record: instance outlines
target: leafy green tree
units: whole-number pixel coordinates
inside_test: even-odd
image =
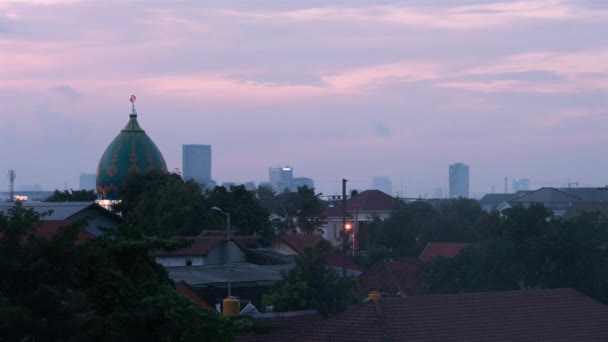
[[[484,231],[479,245],[465,249],[457,256],[449,259],[441,258],[423,267],[422,272],[426,280],[427,290],[431,293],[448,293],[509,290],[531,288],[547,288],[568,287],[573,288],[604,302],[608,302],[608,252],[605,248],[608,244],[608,220],[598,212],[583,213],[571,220],[563,220],[555,217],[541,204],[533,204],[529,208],[515,207],[507,210],[502,214],[494,213],[485,218],[483,225]]]
[[[367,224],[360,234],[361,247],[367,251],[367,260],[364,264],[370,265],[385,257],[417,257],[427,244],[432,241],[457,242],[470,242],[479,240],[479,230],[480,224],[487,215],[474,200],[462,199],[450,200],[436,209],[428,203],[421,201],[398,205],[389,218],[382,220],[376,218]]]
[[[291,199],[291,207],[295,209],[295,215],[298,227],[304,234],[312,234],[316,233],[325,221],[323,217],[324,206],[322,201],[319,197],[320,195],[315,194],[314,188],[309,188],[306,186],[297,187],[297,192]]]
[[[65,190],[61,193],[59,190],[55,190],[54,193],[43,200],[45,202],[86,202],[95,201],[97,198],[97,194],[92,190],[75,190],[71,189],[69,190]]]
[[[106,235],[83,243],[76,243],[78,234],[83,231],[85,223],[81,222],[65,227],[57,234],[49,239],[38,238],[32,233],[39,223],[39,215],[18,203],[5,215],[0,213],[0,307],[0,340],[15,341],[104,340],[119,341],[141,340],[152,341],[229,341],[234,337],[235,327],[232,322],[212,311],[198,308],[176,292],[164,269],[150,257],[150,251],[160,248],[170,248],[172,244],[166,241],[148,238],[132,233],[138,231],[107,230]]]
[[[313,248],[307,247],[304,256],[296,256],[296,263],[294,267],[282,272],[283,281],[277,283],[272,291],[264,296],[262,302],[264,306],[273,306],[275,311],[299,310],[308,309],[317,309],[325,317],[334,315],[344,310],[357,302],[358,298],[354,290],[355,281],[353,279],[340,277],[334,269],[326,265],[325,261],[332,248],[329,242],[322,240]]]
[[[256,197],[261,200],[269,199],[273,199],[276,195],[276,194],[273,188],[268,184],[264,184],[266,185],[259,185],[256,190],[255,193]]]

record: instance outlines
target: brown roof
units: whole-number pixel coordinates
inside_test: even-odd
[[[433,260],[439,257],[444,257],[448,258],[453,257],[459,254],[461,250],[469,246],[475,245],[475,243],[465,243],[443,242],[429,242],[421,253],[419,259],[424,262],[428,262]]]
[[[326,320],[315,310],[304,310],[302,311],[284,312],[260,314],[253,316],[252,320],[257,329],[264,331],[251,332],[238,337],[236,340],[240,342],[259,342],[292,341],[297,335],[313,329]]]
[[[552,289],[423,296],[400,298],[386,298],[369,301],[354,307],[299,336],[295,341],[478,341],[608,341],[608,307],[571,289]]]
[[[173,251],[159,250],[153,252],[153,255],[158,256],[201,256],[205,255],[220,244],[227,241],[227,236],[201,236],[199,237],[174,237],[174,239],[185,240],[189,240],[194,242],[190,246]],[[241,248],[253,244],[257,243],[257,238],[253,236],[231,236],[231,240]]]
[[[54,220],[52,221],[41,221],[36,229],[34,230],[33,235],[40,238],[50,239],[51,238],[58,233],[61,228],[73,224],[73,222],[64,220]],[[76,241],[77,244],[81,244],[90,239],[94,238],[94,235],[86,231],[81,231],[78,235]]]
[[[213,307],[206,302],[195,293],[186,282],[182,280],[176,283],[175,284],[175,289],[181,294],[200,307],[205,308],[213,309]]]
[[[423,281],[417,274],[420,263],[418,259],[413,258],[399,259],[378,262],[360,275],[357,287],[357,292],[366,297],[371,291],[377,291],[389,297],[406,296],[415,296],[421,294],[423,287]]]
[[[358,194],[347,200],[346,208],[347,212],[364,211],[393,211],[398,203],[397,199],[378,190],[366,190]],[[343,207],[341,202],[337,202],[333,207],[327,207],[325,213],[324,217],[341,217],[342,215]]]
[[[321,235],[281,235],[277,238],[295,251],[300,255],[304,255],[304,251],[306,247],[313,247],[320,241],[324,239]]]

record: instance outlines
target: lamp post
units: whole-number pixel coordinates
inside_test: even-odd
[[[215,206],[211,208],[211,209],[220,213],[227,217],[227,222],[226,228],[227,234],[227,262],[228,272],[227,277],[228,297],[232,296],[231,295],[231,248],[230,241],[231,243],[230,236],[230,213],[225,212],[223,211],[218,207]]]

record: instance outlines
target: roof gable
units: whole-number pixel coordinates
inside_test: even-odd
[[[579,198],[554,188],[545,187],[512,200],[509,202],[516,203],[530,203],[534,202],[539,203],[574,203],[583,201]]]
[[[313,247],[320,241],[324,239],[321,235],[279,235],[278,240],[284,243],[300,255],[304,255],[305,247]]]
[[[459,254],[461,250],[472,245],[476,245],[473,243],[466,243],[444,242],[429,242],[421,253],[419,257],[420,261],[427,262],[432,261],[439,257],[453,257]]]
[[[382,261],[375,264],[360,275],[357,287],[357,292],[366,297],[371,291],[377,291],[391,297],[420,295],[423,285],[422,279],[417,274],[420,263],[418,259],[412,258],[399,259]]]
[[[346,210],[351,213],[358,211],[365,212],[374,212],[383,211],[390,212],[394,210],[398,203],[397,199],[379,190],[366,190],[352,197],[346,201]],[[343,207],[342,202],[336,202],[333,207],[327,207],[325,215],[327,217],[341,217],[342,215]]]

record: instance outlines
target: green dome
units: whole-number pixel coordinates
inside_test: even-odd
[[[155,144],[148,136],[138,123],[134,106],[128,123],[120,133],[111,143],[107,148],[102,156],[97,169],[96,189],[103,199],[114,200],[119,200],[118,190],[130,174],[135,174],[146,173],[154,171],[167,172],[166,164],[163,156]]]

